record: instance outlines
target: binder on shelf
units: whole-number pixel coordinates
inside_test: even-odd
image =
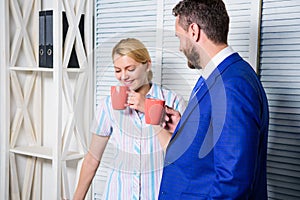
[[[53,12],[52,10],[49,10],[45,11],[40,11],[39,16],[39,66],[42,67],[53,68]],[[68,68],[79,68],[79,64],[75,48],[75,43],[73,46],[68,65]],[[63,41],[65,41],[69,25],[68,22],[65,12],[64,11],[62,16],[63,30],[62,36],[63,34]],[[82,13],[79,24],[79,29],[83,43],[84,43],[84,16]]]
[[[51,10],[47,10],[49,11],[45,11],[45,21],[46,19],[45,26],[45,37],[46,55],[46,67],[54,68],[53,67],[53,11]]]
[[[46,65],[46,55],[45,38],[45,16],[44,12],[39,12],[39,66],[41,67],[45,67]]]
[[[52,9],[47,11],[40,11],[39,14],[39,67],[42,67],[53,68],[53,13]]]

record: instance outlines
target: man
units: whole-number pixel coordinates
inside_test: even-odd
[[[267,199],[266,178],[266,162],[267,140],[269,118],[268,103],[264,90],[252,67],[227,45],[227,40],[229,25],[229,18],[224,3],[220,0],[183,0],[174,7],[173,13],[176,18],[176,35],[180,41],[180,49],[187,57],[189,67],[203,70],[202,74],[194,88],[187,107],[180,120],[178,113],[170,109],[166,109],[167,116],[165,126],[173,134],[166,151],[165,163],[160,190],[159,199],[173,200],[180,199],[186,200],[201,199],[257,199],[262,200]]]

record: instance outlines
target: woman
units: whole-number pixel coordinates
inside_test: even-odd
[[[129,38],[121,40],[113,49],[112,54],[115,72],[115,76],[121,85],[125,85],[129,87],[127,106],[126,110],[113,110],[111,104],[111,97],[109,96],[102,100],[99,104],[91,130],[93,133],[91,144],[88,152],[83,162],[78,185],[74,195],[74,199],[83,199],[88,189],[95,174],[108,141],[114,153],[113,161],[107,164],[110,170],[102,199],[126,199],[130,200],[137,199],[157,199],[158,195],[163,165],[163,151],[166,147],[170,138],[170,135],[162,133],[160,126],[149,125],[145,123],[144,110],[144,105],[146,97],[155,98],[165,100],[167,106],[183,113],[185,106],[184,100],[173,92],[165,89],[151,82],[152,76],[150,56],[145,46],[138,39]]]

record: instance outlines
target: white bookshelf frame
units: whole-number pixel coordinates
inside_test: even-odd
[[[56,0],[52,2],[54,28],[53,26],[53,47],[54,51],[53,62],[53,68],[39,68],[38,63],[38,16],[38,12],[43,10],[43,0],[31,0],[25,3],[17,1],[3,0],[0,4],[0,20],[4,27],[0,34],[1,70],[0,77],[1,99],[1,124],[0,128],[1,134],[1,178],[0,199],[41,199],[42,193],[42,179],[43,162],[51,162],[51,180],[48,187],[52,187],[51,193],[43,195],[50,199],[71,199],[75,188],[70,188],[69,182],[77,183],[82,160],[86,152],[90,138],[89,131],[89,126],[93,111],[93,4],[93,0]],[[52,147],[44,146],[43,141],[43,122],[44,111],[43,90],[42,80],[45,74],[52,79],[51,83],[53,87],[54,94],[51,100],[54,108],[51,112],[54,119],[51,124],[55,133],[50,137],[54,137]],[[62,13],[63,9],[67,15],[69,26],[68,32],[63,47],[62,34]],[[69,58],[74,44],[80,68],[67,68]],[[68,180],[68,161],[77,162],[75,180]],[[84,37],[82,41],[78,25],[82,13],[85,14]],[[16,161],[18,156],[24,157],[26,161],[24,166],[20,166]],[[17,62],[21,53],[26,64],[22,66]],[[72,139],[76,141],[76,151],[70,149]],[[11,30],[12,22],[16,31],[12,34]],[[23,169],[22,180],[18,177]],[[30,32],[29,28],[34,29],[35,33]],[[23,74],[23,81],[18,75]],[[29,105],[34,101],[34,106]]]

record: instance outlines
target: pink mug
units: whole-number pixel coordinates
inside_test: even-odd
[[[113,109],[118,110],[122,110],[126,108],[125,104],[127,103],[128,93],[127,95],[128,87],[126,86],[111,86],[111,100]]]
[[[158,125],[160,124],[164,115],[164,110],[165,102],[164,100],[149,98],[148,97],[145,101],[145,120],[147,124]]]

